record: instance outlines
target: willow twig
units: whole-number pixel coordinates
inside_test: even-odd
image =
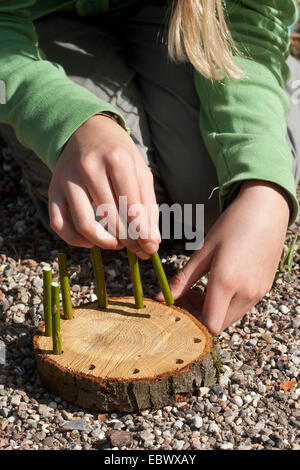
[[[151,257],[151,260],[157,277],[159,281],[160,285],[166,304],[167,305],[169,306],[174,304],[174,300],[167,280],[161,261],[159,257],[158,253],[154,253]]]
[[[91,254],[94,272],[96,282],[96,286],[98,302],[98,306],[101,308],[107,308],[108,304],[106,287],[101,252],[100,247],[94,246],[91,250]]]
[[[52,330],[53,336],[52,334],[53,346],[53,354],[57,355],[61,355],[62,345],[60,330],[60,313],[59,290],[59,286],[57,282],[52,282],[51,287],[51,292],[52,314]]]
[[[145,307],[143,301],[143,290],[142,285],[139,268],[138,257],[133,253],[129,250],[127,248],[127,252],[130,268],[131,278],[133,286],[133,290],[135,299],[135,305],[137,309],[142,309]]]
[[[51,301],[51,293],[52,273],[52,269],[49,267],[44,267],[43,270],[43,305],[44,313],[45,329],[45,333],[47,337],[52,337],[52,324]]]
[[[59,272],[61,288],[62,295],[62,299],[64,315],[65,319],[73,319],[72,305],[69,280],[67,268],[67,258],[65,253],[59,253],[58,256]]]

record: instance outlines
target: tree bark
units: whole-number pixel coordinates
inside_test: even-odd
[[[137,312],[133,297],[109,299],[107,309],[100,309],[96,302],[73,310],[73,320],[61,320],[62,354],[58,356],[53,355],[51,349],[51,339],[45,336],[43,324],[34,338],[34,347],[38,369],[43,383],[48,389],[70,402],[85,409],[101,410],[105,411],[118,410],[125,412],[134,412],[149,408],[158,409],[186,399],[192,395],[197,395],[200,387],[211,385],[216,382],[216,371],[213,358],[212,339],[204,326],[192,315],[174,306],[169,306],[144,298],[145,308]]]

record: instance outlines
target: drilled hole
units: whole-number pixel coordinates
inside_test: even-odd
[[[194,343],[201,343],[202,340],[199,338],[194,338]]]
[[[177,322],[181,320],[181,318],[180,317],[176,317],[175,320],[175,322]]]
[[[134,369],[133,374],[137,374],[141,371],[139,369]]]
[[[97,367],[93,364],[92,363],[89,367],[89,370],[92,370],[96,368]]]
[[[180,359],[176,359],[176,364],[180,364],[184,363],[184,360]]]

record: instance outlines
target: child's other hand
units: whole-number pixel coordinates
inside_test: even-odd
[[[271,288],[276,272],[282,251],[289,218],[289,207],[285,196],[279,187],[270,183],[252,180],[243,183],[238,195],[218,220],[207,236],[202,249],[194,253],[190,260],[185,266],[173,279],[171,283],[171,288],[174,298],[179,300],[182,306],[186,304],[191,313],[198,314],[200,319],[207,327],[212,334],[216,336],[233,323],[242,318]],[[210,272],[205,299],[202,308],[200,296],[190,289],[204,274]],[[159,300],[163,300],[160,294]]]
[[[57,162],[49,188],[49,211],[51,227],[56,233],[70,245],[88,247],[97,246],[108,249],[119,249],[125,246],[142,258],[146,259],[158,249],[160,238],[158,227],[158,207],[151,221],[151,205],[156,205],[152,174],[143,159],[133,141],[124,129],[111,119],[106,116],[96,115],[86,121],[72,136],[63,150]],[[127,196],[127,209],[133,204],[141,204],[148,210],[140,218],[140,232],[144,236],[136,240],[132,239],[119,239],[118,235],[123,222],[118,216],[118,204],[120,196]],[[116,234],[109,234],[95,219],[92,202],[98,207],[102,204],[110,204],[113,209],[113,217],[117,221]],[[136,217],[128,217],[128,224]],[[127,234],[128,225],[124,231]]]

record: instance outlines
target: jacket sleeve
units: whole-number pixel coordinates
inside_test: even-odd
[[[289,46],[288,26],[294,22],[296,17],[296,0],[238,0],[227,0],[226,4],[230,29],[241,55],[234,58],[246,76],[236,82],[226,79],[221,82],[215,82],[205,79],[196,70],[194,74],[195,82],[201,105],[200,118],[200,126],[204,140],[216,168],[219,182],[220,204],[222,211],[230,204],[243,180],[256,179],[275,183],[285,190],[290,202],[290,225],[295,221],[298,211],[295,183],[293,175],[293,158],[286,139],[287,130],[286,119],[289,108],[289,101],[285,91],[285,86],[289,77],[289,70],[286,64]]]
[[[127,130],[124,118],[108,103],[102,101],[86,89],[76,84],[67,77],[62,67],[55,63],[48,61],[38,44],[38,40],[28,8],[34,4],[36,0],[0,0],[0,81],[1,89],[0,122],[10,124],[14,129],[18,140],[25,146],[32,149],[52,171],[63,147],[75,130],[90,117],[98,112],[107,111],[113,112],[119,116],[120,124]]]

